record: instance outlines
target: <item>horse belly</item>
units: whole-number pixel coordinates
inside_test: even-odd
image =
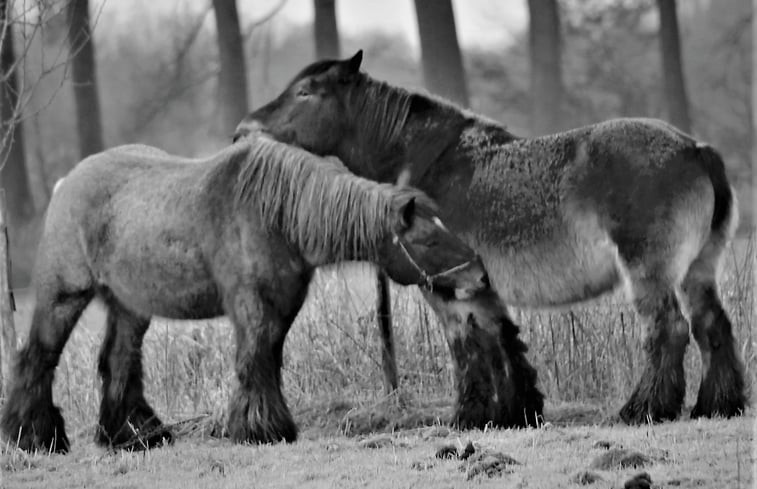
[[[162,246],[160,250],[142,248],[138,254],[123,249],[119,259],[113,260],[103,275],[102,285],[106,286],[125,306],[144,316],[159,316],[176,319],[199,319],[215,317],[223,314],[220,296],[216,285],[204,264],[204,259],[199,251],[190,247],[179,247],[175,249]]]
[[[158,316],[173,319],[209,319],[224,315],[220,297],[214,285],[194,284],[190,287],[177,287],[175,283],[169,292],[157,286],[135,293],[134,288],[112,288],[111,292],[128,308],[145,316]]]
[[[523,307],[543,307],[567,305],[595,298],[614,289],[622,282],[617,249],[606,231],[602,229],[596,219],[586,218],[563,224],[546,238],[520,245],[501,246],[486,244],[474,246],[484,259],[492,281],[498,292],[508,305]]]

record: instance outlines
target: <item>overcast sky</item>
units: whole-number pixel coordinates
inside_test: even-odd
[[[453,0],[459,40],[465,46],[499,44],[510,39],[511,34],[525,29],[527,20],[526,0]],[[397,33],[405,37],[411,45],[418,47],[418,32],[413,0],[337,0],[337,20],[340,31],[348,35],[374,30]],[[305,24],[312,22],[313,16],[313,0],[288,0],[280,14],[282,18],[294,23]],[[278,0],[252,0],[237,2],[246,17],[254,17],[278,4]]]
[[[527,28],[526,0],[453,0],[459,42],[465,46],[489,46],[507,44],[515,35]],[[373,31],[380,31],[403,36],[414,49],[418,50],[418,33],[413,0],[336,0],[339,31],[346,36]],[[186,10],[201,11],[211,0],[105,0],[102,11],[104,23],[127,21],[129,17],[140,16],[157,9],[169,11]],[[285,5],[272,21],[273,30],[280,34],[288,28],[311,24],[313,17],[313,0],[287,0]],[[237,0],[242,23],[263,17],[279,4],[281,0]]]

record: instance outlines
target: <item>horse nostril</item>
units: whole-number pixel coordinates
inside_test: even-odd
[[[488,273],[487,274],[485,271],[480,280],[482,285],[486,288],[490,288],[491,286],[490,279]]]

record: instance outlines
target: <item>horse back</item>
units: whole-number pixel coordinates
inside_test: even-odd
[[[185,310],[219,311],[208,263],[209,238],[218,234],[209,215],[206,181],[216,164],[211,160],[187,160],[173,157],[158,149],[134,145],[115,148],[86,158],[67,175],[51,199],[39,248],[37,270],[41,281],[49,282],[51,277],[75,277],[67,281],[108,290],[133,310],[146,315],[182,316]],[[153,301],[160,290],[170,290],[176,300],[165,300],[158,304]]]
[[[483,254],[489,256],[493,278],[502,280],[498,287],[510,303],[526,305],[571,303],[611,289],[619,283],[618,253],[629,262],[646,262],[651,266],[675,261],[668,271],[677,280],[707,241],[717,222],[723,227],[732,222],[731,192],[719,157],[687,135],[663,122],[649,119],[617,119],[557,134],[508,142],[478,161],[468,196],[475,227],[472,231]],[[531,278],[517,282],[507,277],[525,277]]]

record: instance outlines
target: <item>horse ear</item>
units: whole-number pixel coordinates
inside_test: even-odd
[[[362,60],[363,52],[361,48],[353,57],[346,61],[347,72],[351,74],[360,72],[359,71]]]
[[[409,185],[411,174],[409,168],[405,167],[400,173],[397,179],[396,186],[401,187],[406,187]]]
[[[411,227],[413,223],[415,216],[415,197],[410,199],[404,204],[400,210],[401,224],[406,229]]]

